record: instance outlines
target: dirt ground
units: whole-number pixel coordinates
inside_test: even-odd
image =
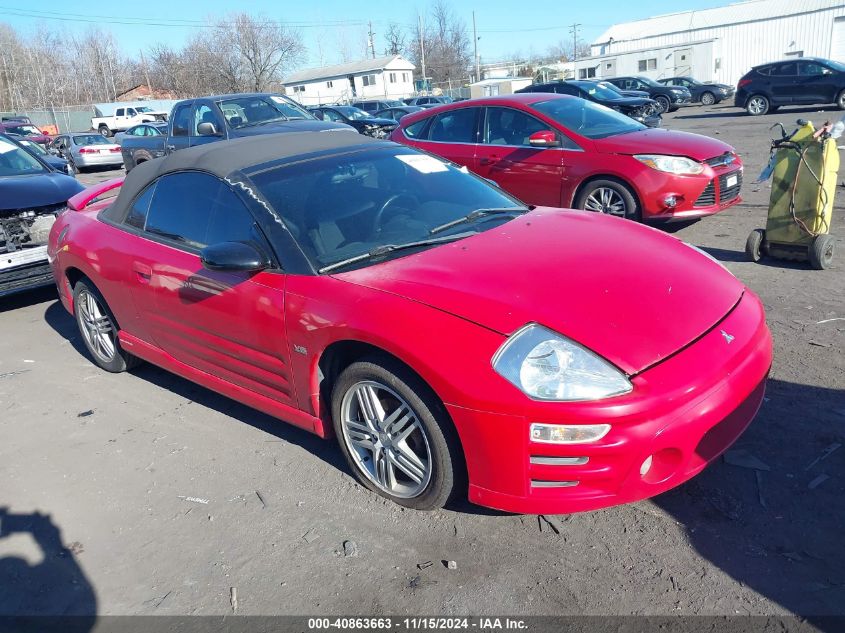
[[[764,226],[769,188],[752,184],[768,157],[769,126],[779,121],[790,127],[799,116],[819,121],[842,115],[836,111],[788,110],[752,120],[730,106],[689,107],[666,117],[666,127],[712,135],[734,145],[747,163],[743,205],[678,231],[676,235],[709,251],[764,299],[775,342],[775,357],[767,397],[759,416],[735,447],[759,462],[754,469],[720,460],[685,486],[647,502],[585,514],[545,517],[508,515],[465,504],[431,514],[404,510],[366,491],[353,480],[334,445],[148,365],[128,374],[114,375],[98,370],[84,353],[74,322],[58,303],[52,288],[0,300],[0,613],[232,614],[235,587],[238,614],[719,614],[845,614],[845,273],[845,214],[840,191],[832,225],[839,251],[834,269],[822,272],[783,262],[747,263],[742,250],[750,229]],[[116,175],[116,171],[82,175],[88,183]]]

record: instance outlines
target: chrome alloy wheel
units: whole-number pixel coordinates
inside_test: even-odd
[[[606,187],[600,187],[592,191],[585,201],[584,206],[585,210],[618,216],[623,218],[627,216],[627,210],[625,202],[621,195],[616,190]]]
[[[368,380],[356,383],[344,394],[341,406],[343,439],[357,467],[370,481],[387,494],[406,499],[418,496],[425,490],[431,480],[432,470],[432,457],[428,439],[423,426],[407,402],[393,390],[378,382]]]
[[[82,290],[77,297],[76,308],[77,319],[90,351],[106,364],[114,359],[116,352],[116,334],[110,318],[95,296],[86,290]]]
[[[767,101],[762,97],[757,96],[752,98],[748,103],[748,109],[750,113],[754,115],[758,115],[765,114],[767,107]]]

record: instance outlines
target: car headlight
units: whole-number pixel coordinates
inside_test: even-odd
[[[510,337],[497,352],[492,360],[493,369],[532,399],[548,401],[584,401],[597,400],[630,392],[633,387],[625,375],[607,361],[583,347],[561,335],[539,324],[529,324]]]
[[[670,89],[672,93],[676,95],[680,95],[683,94],[684,91],[680,89],[675,88],[671,88],[673,89]]]
[[[704,164],[685,157],[661,155],[634,155],[634,158],[652,168],[659,171],[680,175],[694,175],[701,174],[704,170]]]

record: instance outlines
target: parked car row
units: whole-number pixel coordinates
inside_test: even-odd
[[[734,99],[734,106],[744,108],[751,116],[758,116],[777,111],[781,106],[834,104],[840,109],[845,110],[845,64],[827,59],[807,57],[759,65],[753,68],[740,79]]]

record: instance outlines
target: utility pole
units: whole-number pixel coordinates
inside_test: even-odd
[[[578,29],[582,24],[573,24],[570,28],[570,32],[573,37],[573,62],[577,60],[578,56],[578,52],[577,48],[578,44],[578,39],[577,32],[578,34]]]
[[[421,58],[422,82],[422,86],[425,87],[426,85],[426,66],[425,61],[424,38],[424,28],[422,14],[418,14],[418,22]]]
[[[481,81],[480,71],[480,67],[477,44],[478,40],[476,25],[475,13],[473,10],[472,14],[473,28],[474,51],[475,63],[475,81]]]
[[[375,34],[372,29],[372,23],[370,20],[368,23],[369,29],[368,33],[369,39],[369,45],[371,50],[371,54],[373,59],[375,58],[374,39]]]

